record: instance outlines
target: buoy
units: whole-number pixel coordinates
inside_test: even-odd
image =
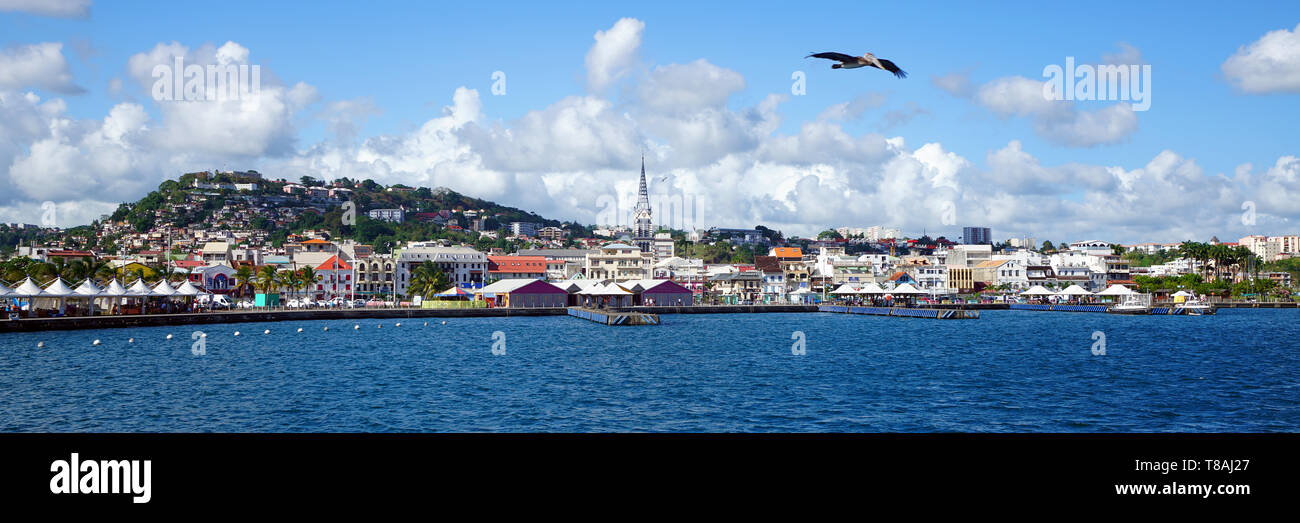
[[[42,341],[37,343],[37,348],[43,348],[44,346],[44,342]]]
[[[424,324],[424,326],[428,326],[428,322],[424,322],[423,326]]]
[[[233,335],[237,337],[238,335],[239,337],[240,333],[239,331],[235,331]]]
[[[327,326],[322,330],[327,331],[328,331],[328,327]]]
[[[401,325],[401,323],[399,322],[395,324],[395,327],[400,327]]]
[[[269,329],[265,330],[264,331],[264,335],[270,333]]]
[[[378,325],[377,324],[377,328],[382,329],[382,324]]]
[[[445,320],[441,322],[442,325],[446,325],[447,322]]]
[[[92,345],[96,346],[100,345],[100,341],[99,339],[95,339],[92,343]]]
[[[134,342],[134,338],[132,337],[133,338],[128,338],[128,343],[132,343]]]
[[[303,328],[299,328],[298,327],[297,332],[303,332]]]
[[[171,340],[173,337],[173,335],[172,334],[168,334],[166,337],[167,340]]]
[[[354,325],[354,330],[359,330],[359,324],[355,324],[357,325]]]
[[[205,333],[201,333],[200,337],[202,338],[206,338],[207,336],[207,334]]]

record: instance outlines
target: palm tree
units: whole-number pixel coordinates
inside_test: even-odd
[[[443,272],[431,261],[427,260],[421,264],[412,272],[412,276],[409,294],[414,295],[427,296],[441,291],[447,287],[450,283]]]
[[[270,292],[279,288],[284,283],[276,268],[271,265],[264,265],[258,270],[254,280],[254,286],[264,294],[270,294]]]
[[[299,289],[307,290],[309,293],[313,290],[312,286],[316,284],[318,276],[314,268],[308,266],[304,266],[297,271],[294,276]]]
[[[87,278],[102,281],[106,281],[112,279],[115,273],[114,269],[110,263],[106,261],[87,256],[72,263],[73,271],[76,279],[80,279]]]
[[[253,269],[249,266],[243,265],[236,270],[235,276],[237,283],[237,292],[240,296],[244,296],[244,291],[248,286],[252,286],[255,274]]]

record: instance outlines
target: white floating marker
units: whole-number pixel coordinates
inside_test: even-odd
[[[378,325],[377,324],[377,328],[382,329],[382,324]]]
[[[170,340],[174,337],[173,336],[172,334],[168,334],[165,339]]]
[[[265,335],[270,333],[269,329],[266,330],[265,329],[263,334]]]
[[[100,341],[99,339],[95,339],[94,341],[93,339],[92,345],[96,346],[100,345]]]
[[[442,325],[446,325],[447,322],[445,320],[441,322]]]
[[[323,328],[324,331],[328,331],[329,328],[327,326]]]
[[[424,324],[424,326],[428,326],[428,322],[424,322],[423,326]]]
[[[303,328],[299,328],[298,327],[297,332],[303,332]]]
[[[355,324],[357,325],[354,325],[354,330],[359,330],[359,324]]]
[[[401,323],[399,322],[395,324],[395,327],[400,327],[401,325]]]
[[[132,337],[133,338],[128,338],[128,343],[134,343],[134,338]]]
[[[240,332],[238,331],[236,331],[232,334],[236,337],[240,335]]]
[[[44,346],[44,342],[42,341],[37,343],[37,348],[43,348]]]

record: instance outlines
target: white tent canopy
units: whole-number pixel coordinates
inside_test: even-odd
[[[184,296],[194,296],[204,294],[208,294],[194,286],[191,282],[187,280],[175,290],[176,294]]]
[[[91,297],[100,295],[102,291],[91,279],[87,279],[73,291],[74,293],[81,296],[91,296]]]
[[[0,283],[0,297],[10,294],[11,290],[2,283]]]
[[[61,278],[57,278],[54,282],[47,286],[42,293],[41,296],[64,297],[74,294],[74,290],[68,286],[64,282]]]
[[[143,279],[139,279],[128,289],[126,294],[130,296],[147,296],[151,293],[151,289],[146,285]]]
[[[1056,294],[1058,295],[1067,296],[1079,296],[1090,295],[1094,294],[1090,292],[1077,285],[1071,285],[1063,290]]]
[[[1113,284],[1101,292],[1097,293],[1098,296],[1118,296],[1134,294],[1136,292],[1125,286],[1117,284]]]
[[[117,279],[113,279],[108,286],[101,290],[100,296],[111,297],[115,297],[124,296],[128,294],[127,288],[126,290]]]
[[[915,287],[910,284],[905,283],[900,285],[888,292],[894,294],[904,295],[913,294],[925,294],[925,292],[915,288]]]
[[[1056,294],[1054,292],[1040,285],[1035,285],[1027,290],[1020,293],[1020,295],[1031,296],[1043,296]]]
[[[17,287],[11,290],[10,295],[14,297],[34,297],[42,294],[43,290],[28,277]]]
[[[1195,294],[1189,292],[1184,290],[1181,290],[1171,295],[1171,296],[1176,297],[1195,297]]]
[[[853,294],[858,294],[861,292],[859,290],[851,285],[846,283],[841,285],[841,286],[830,292],[830,294],[842,295]]]
[[[883,290],[878,284],[872,282],[863,287],[859,291],[859,293],[864,294],[884,294],[888,291]]]
[[[632,295],[633,293],[616,284],[611,283],[603,286],[596,286],[577,292],[577,294],[584,295],[603,296],[626,295]]]
[[[157,284],[152,290],[152,295],[161,296],[170,296],[176,294],[176,290],[164,279]]]

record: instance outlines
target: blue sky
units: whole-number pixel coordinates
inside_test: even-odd
[[[0,12],[0,43],[10,50],[37,43],[60,42],[72,83],[85,92],[12,84],[8,90],[66,102],[61,117],[82,122],[102,121],[117,105],[135,104],[147,114],[150,130],[172,129],[170,117],[126,71],[129,58],[174,41],[191,50],[235,42],[282,85],[308,84],[315,93],[309,105],[286,111],[283,130],[291,144],[150,158],[127,170],[183,167],[198,161],[297,173],[314,162],[312,149],[361,161],[381,156],[367,139],[403,140],[444,115],[458,87],[476,91],[480,113],[472,123],[485,130],[456,143],[484,158],[474,166],[515,178],[477,190],[442,173],[377,169],[377,181],[443,185],[508,203],[540,206],[540,212],[590,220],[596,205],[570,199],[579,178],[624,186],[603,156],[584,165],[580,159],[557,172],[511,160],[508,174],[483,151],[506,132],[520,141],[519,119],[542,114],[568,97],[603,100],[610,115],[630,113],[640,122],[664,116],[642,112],[648,97],[641,89],[660,67],[699,61],[743,77],[743,87],[729,90],[719,107],[691,106],[702,114],[727,110],[740,121],[772,95],[782,96],[773,126],[718,141],[750,156],[681,161],[674,137],[637,128],[638,137],[666,146],[656,154],[678,190],[709,192],[712,225],[751,226],[760,219],[804,233],[821,226],[892,224],[908,229],[927,226],[927,217],[885,212],[851,213],[840,222],[825,223],[797,202],[817,188],[789,189],[800,194],[748,194],[730,200],[699,179],[726,169],[739,170],[738,179],[764,184],[765,165],[781,163],[764,154],[766,137],[793,137],[835,104],[874,96],[865,112],[837,120],[834,130],[853,137],[901,138],[912,157],[923,144],[938,144],[970,165],[917,179],[944,189],[954,177],[959,199],[981,184],[1006,184],[1007,180],[991,175],[986,156],[1015,142],[1041,166],[1060,170],[1072,165],[1139,171],[1168,150],[1208,180],[1249,163],[1256,178],[1278,165],[1274,181],[1292,190],[1283,158],[1300,155],[1294,123],[1300,116],[1300,89],[1284,85],[1250,93],[1222,70],[1226,60],[1272,31],[1294,31],[1300,23],[1300,3],[1274,2],[1226,11],[1220,2],[1090,2],[1084,7],[1025,2],[906,5],[895,3],[823,2],[806,8],[789,2],[664,2],[624,5],[603,2],[548,4],[501,2],[452,6],[421,2],[234,2],[211,4],[94,3],[85,16],[62,17],[19,11]],[[973,92],[1002,78],[1042,79],[1042,69],[1072,56],[1084,64],[1125,52],[1153,68],[1151,109],[1112,123],[1123,130],[1083,137],[1046,133],[1036,108],[1002,113],[977,95],[955,95],[936,84],[937,77],[965,77]],[[820,177],[818,187],[851,199],[888,195],[863,183],[888,184],[889,158],[864,152],[864,164],[834,165],[828,175],[805,158],[788,161],[787,177]],[[595,93],[584,58],[595,45],[593,36],[627,17],[643,24],[621,81]],[[1161,215],[1137,213],[1124,218],[1143,222],[1098,229],[1096,236],[1116,240],[1177,241],[1190,234],[1237,234],[1252,231],[1232,226],[1233,217],[1200,216],[1198,231],[1160,224]],[[997,217],[998,194],[987,192],[963,205],[960,221],[984,219],[1008,235],[1087,235],[1084,224],[1032,230],[1032,216]],[[895,61],[911,74],[905,81],[872,69],[831,71],[827,61],[802,58],[811,51],[867,52]],[[330,103],[364,100],[367,117],[349,120],[357,128],[354,144],[331,144]],[[72,202],[71,196],[25,191],[21,188],[0,204],[0,219],[13,222],[40,200]],[[1112,182],[1062,186],[1051,195],[1083,206],[1094,192],[1116,190]],[[1252,196],[1259,180],[1238,178],[1215,212],[1224,214]],[[1284,204],[1262,213],[1269,228],[1291,228],[1298,214]],[[1106,212],[1100,199],[1089,208],[1053,209],[1070,220],[1088,220]],[[546,181],[554,206],[526,196],[529,176]],[[17,162],[42,136],[37,132],[0,162]],[[507,96],[491,96],[493,71],[507,73]],[[790,96],[792,72],[807,74],[807,95]],[[1115,102],[1074,102],[1073,111],[1091,114]],[[148,186],[109,191],[124,200]],[[673,117],[698,122],[703,117],[672,110]],[[154,182],[180,172],[149,173]],[[754,208],[782,203],[779,213]],[[632,153],[624,161],[629,168],[639,161]],[[402,158],[385,158],[389,166],[404,163]],[[87,148],[68,138],[72,150]]]

